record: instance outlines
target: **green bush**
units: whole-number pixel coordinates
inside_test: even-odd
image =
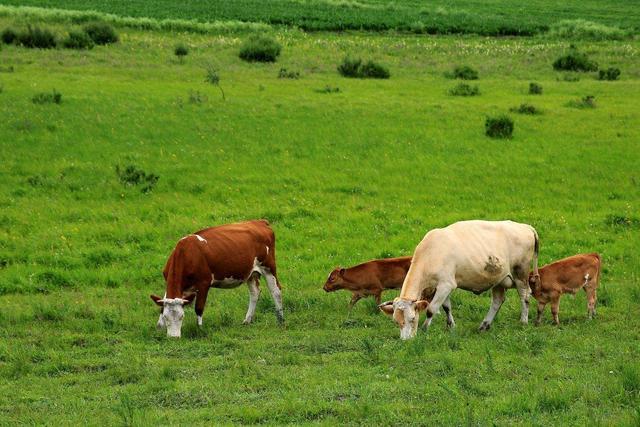
[[[183,43],[179,43],[175,46],[174,51],[174,53],[180,60],[182,62],[184,57],[187,56],[189,51],[187,46]]]
[[[475,96],[480,94],[478,86],[472,86],[468,84],[464,83],[460,83],[454,87],[450,89],[448,93],[453,96]]]
[[[275,38],[265,35],[252,35],[244,42],[240,49],[239,56],[242,59],[249,62],[275,62],[280,54],[282,47]]]
[[[607,69],[599,71],[598,79],[601,80],[605,80],[614,81],[619,79],[620,73],[620,69],[611,67]]]
[[[44,92],[36,94],[32,98],[32,102],[35,104],[48,104],[50,103],[61,104],[62,95],[54,89],[51,93]]]
[[[384,66],[371,60],[370,60],[365,63],[364,64],[360,58],[345,57],[342,62],[337,68],[338,72],[344,77],[353,78],[370,78],[387,79],[391,76],[389,70]]]
[[[116,166],[116,173],[122,185],[127,186],[140,186],[141,192],[148,193],[152,191],[159,179],[159,176],[152,173],[147,173],[143,170],[138,168],[134,165],[129,165],[124,169],[122,169],[118,166]]]
[[[280,79],[297,79],[300,77],[300,73],[298,71],[288,70],[285,68],[280,68],[278,75],[279,80]]]
[[[466,80],[477,80],[479,77],[478,72],[470,66],[465,65],[463,66],[456,66],[452,73],[446,73],[445,76],[450,78]]]
[[[109,24],[102,22],[93,22],[95,23],[90,23],[84,26],[84,30],[93,41],[96,45],[104,45],[118,42],[119,38],[114,28]]]
[[[333,93],[337,93],[341,92],[340,88],[339,87],[335,87],[328,85],[326,85],[326,86],[320,89],[315,89],[314,91],[318,93],[328,94]]]
[[[575,108],[586,109],[591,109],[596,107],[595,97],[591,95],[588,95],[578,100],[574,100],[567,102],[567,106]]]
[[[513,133],[514,127],[514,122],[509,116],[505,115],[501,115],[494,117],[487,117],[485,124],[485,134],[492,138],[501,138],[499,139],[511,138]]]
[[[520,114],[524,114],[531,115],[541,114],[541,111],[531,104],[524,103],[520,105],[521,106],[511,108],[510,111]]]
[[[543,93],[543,89],[542,86],[537,83],[533,82],[532,81],[529,85],[529,94],[541,94]]]
[[[18,33],[17,43],[28,48],[37,48],[48,49],[56,47],[56,38],[52,31],[46,28],[34,27],[29,26],[25,31]]]
[[[71,49],[76,49],[80,50],[85,49],[91,49],[95,46],[93,41],[86,32],[78,30],[70,31],[68,37],[63,40],[62,43],[63,47]]]
[[[4,29],[0,35],[0,38],[4,44],[11,44],[15,42],[17,40],[18,36],[18,32],[12,28],[9,27]]]
[[[574,20],[564,20],[552,25],[549,30],[549,35],[565,39],[570,38],[584,40],[620,40],[629,36],[629,34],[617,27],[613,27],[580,19]]]
[[[553,68],[558,71],[578,71],[582,72],[595,71],[598,69],[598,65],[595,61],[591,61],[586,54],[579,52],[575,49],[572,49],[569,53],[556,59],[553,64]]]

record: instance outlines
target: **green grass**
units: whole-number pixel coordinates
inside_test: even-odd
[[[379,31],[391,29],[424,33],[475,33],[487,35],[528,35],[546,30],[552,25],[565,20],[584,20],[577,31],[570,26],[562,25],[555,29],[563,34],[586,35],[606,33],[615,35],[619,30],[607,28],[602,25],[640,30],[640,1],[634,0],[605,4],[597,0],[572,0],[560,2],[550,0],[510,1],[507,8],[503,0],[465,0],[453,2],[446,0],[436,0],[428,2],[413,0],[386,1],[382,0],[271,0],[266,2],[261,0],[189,0],[185,1],[169,0],[139,1],[115,0],[106,2],[98,0],[0,0],[1,4],[81,10],[92,10],[124,16],[166,19],[184,19],[204,22],[234,20],[293,26],[308,30],[334,30],[359,29]]]
[[[609,83],[586,77],[577,82],[558,81],[551,64],[569,44],[550,40],[323,34],[311,36],[293,30],[275,33],[284,48],[276,64],[247,64],[236,56],[243,37],[122,31],[117,44],[88,51],[53,50],[41,51],[3,45],[0,78],[0,285],[0,418],[3,424],[208,424],[249,423],[559,425],[630,425],[637,422],[640,294],[637,246],[640,236],[640,158],[639,59],[640,42],[591,42],[579,46],[598,62],[622,69],[621,80]],[[541,235],[541,263],[580,252],[599,251],[604,259],[597,319],[587,322],[585,295],[561,300],[561,328],[551,326],[548,312],[542,327],[518,325],[519,302],[513,290],[489,333],[476,332],[491,298],[457,291],[452,298],[458,328],[448,333],[439,315],[430,332],[400,343],[398,329],[366,299],[348,317],[346,293],[325,294],[321,288],[330,269],[376,257],[410,254],[428,229],[468,218],[511,219],[533,224]],[[205,226],[258,217],[269,218],[277,234],[278,263],[285,304],[286,327],[279,328],[264,284],[254,326],[241,326],[248,299],[246,288],[211,292],[201,331],[189,309],[180,341],[170,341],[154,328],[158,313],[147,294],[163,292],[162,267],[179,237]],[[527,92],[532,80],[545,88],[534,100],[545,115],[516,115],[513,139],[496,141],[484,136],[484,120],[531,99]],[[335,67],[348,54],[368,56],[390,67],[390,80],[343,79]],[[470,64],[481,74],[482,95],[475,97],[450,97],[444,72],[459,64]],[[151,191],[122,184],[115,170],[131,165],[160,177]],[[216,65],[227,99],[205,80],[207,63]],[[33,104],[34,94],[61,92],[62,104]],[[567,101],[596,95],[596,109],[567,108]],[[181,64],[172,53],[178,40],[189,46],[189,59]],[[301,71],[301,80],[276,78],[281,67]],[[330,95],[315,92],[326,86],[341,88]],[[0,29],[14,23],[0,19]]]

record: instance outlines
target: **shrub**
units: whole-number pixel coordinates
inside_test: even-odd
[[[475,96],[480,94],[478,86],[471,86],[465,83],[460,83],[449,90],[449,94],[453,96]]]
[[[16,31],[12,28],[5,28],[0,35],[0,38],[4,44],[11,44],[15,42],[17,40],[18,36],[18,32]]]
[[[510,111],[520,114],[525,114],[532,115],[541,114],[541,111],[531,104],[524,103],[520,105],[521,106],[511,108]]]
[[[206,66],[206,77],[205,81],[213,85],[218,87],[221,92],[222,98],[224,100],[226,100],[225,94],[220,84],[220,78],[219,73],[216,67],[210,64]]]
[[[116,173],[122,185],[127,186],[141,186],[140,190],[144,193],[148,193],[152,191],[160,177],[152,173],[147,173],[143,170],[138,168],[134,165],[129,165],[124,169],[122,169],[118,166],[116,166]]]
[[[541,94],[543,93],[543,89],[542,86],[537,83],[533,82],[532,81],[529,85],[529,94]]]
[[[275,62],[281,51],[281,45],[273,37],[265,35],[252,35],[244,42],[240,49],[239,56],[242,59],[249,62]]]
[[[388,79],[390,76],[390,72],[386,67],[371,60],[370,60],[361,66],[360,71],[360,77],[365,78]]]
[[[63,40],[62,44],[65,48],[82,50],[83,49],[91,49],[95,46],[93,41],[86,32],[78,30],[74,30],[69,32],[69,34],[67,38]]]
[[[477,71],[469,66],[465,65],[463,66],[456,66],[452,73],[446,73],[445,76],[450,78],[468,80],[477,80],[479,77]]]
[[[181,43],[179,43],[175,46],[174,50],[174,54],[179,58],[181,62],[183,61],[184,57],[188,55],[188,48],[185,44]]]
[[[611,67],[607,69],[599,71],[598,79],[601,80],[606,80],[613,81],[618,80],[620,75],[620,70],[617,68],[613,68]]]
[[[207,97],[203,94],[198,91],[190,91],[188,101],[192,104],[201,104],[207,101]]]
[[[579,100],[573,100],[568,102],[566,105],[570,107],[583,109],[594,108],[596,107],[595,98],[595,97],[591,95],[587,95]]]
[[[26,31],[19,33],[18,32],[17,43],[28,48],[38,48],[47,49],[56,47],[56,39],[54,34],[48,29],[43,29],[39,27],[33,27],[29,26]]]
[[[283,79],[283,78],[292,79],[297,79],[300,77],[300,73],[297,71],[290,71],[285,68],[280,68],[278,75],[278,78]]]
[[[514,123],[510,117],[506,115],[501,115],[494,117],[487,117],[485,124],[485,134],[492,138],[511,138],[513,133],[514,127]]]
[[[580,81],[580,77],[578,74],[568,73],[562,75],[562,78],[558,77],[557,80],[560,81],[571,82],[575,82]]]
[[[337,68],[338,71],[342,76],[352,78],[370,78],[387,79],[391,76],[389,70],[384,66],[371,60],[370,60],[365,63],[364,64],[360,58],[355,58],[345,57],[342,62]]]
[[[578,71],[582,72],[595,71],[599,68],[596,62],[590,60],[585,53],[578,52],[576,49],[572,49],[569,53],[556,59],[553,64],[553,69],[560,71]]]
[[[338,87],[333,87],[328,85],[323,88],[319,89],[315,89],[314,91],[318,93],[326,93],[324,94],[333,93],[337,93],[341,92],[340,88]]]
[[[337,68],[338,72],[344,77],[348,77],[355,78],[359,77],[359,72],[362,62],[360,58],[351,58],[347,56],[343,60],[341,64]]]
[[[33,96],[32,101],[35,104],[48,104],[50,103],[61,104],[62,95],[54,89],[50,94],[45,92],[37,94]]]
[[[549,35],[555,36],[561,38],[569,38],[585,40],[620,40],[626,38],[629,34],[617,27],[608,26],[580,19],[575,20],[564,20],[552,25],[549,30]]]
[[[119,37],[114,28],[110,24],[102,22],[94,22],[96,23],[91,23],[84,26],[84,30],[93,41],[96,45],[104,45],[118,42]]]

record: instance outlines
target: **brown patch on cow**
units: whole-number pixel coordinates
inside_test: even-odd
[[[488,258],[484,268],[485,271],[491,274],[495,274],[500,272],[502,270],[502,266],[501,266],[498,258],[494,256],[490,255]]]

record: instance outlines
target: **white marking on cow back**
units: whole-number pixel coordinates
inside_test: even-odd
[[[205,243],[207,242],[206,239],[205,239],[199,235],[195,234],[196,238],[201,242],[205,242]]]

